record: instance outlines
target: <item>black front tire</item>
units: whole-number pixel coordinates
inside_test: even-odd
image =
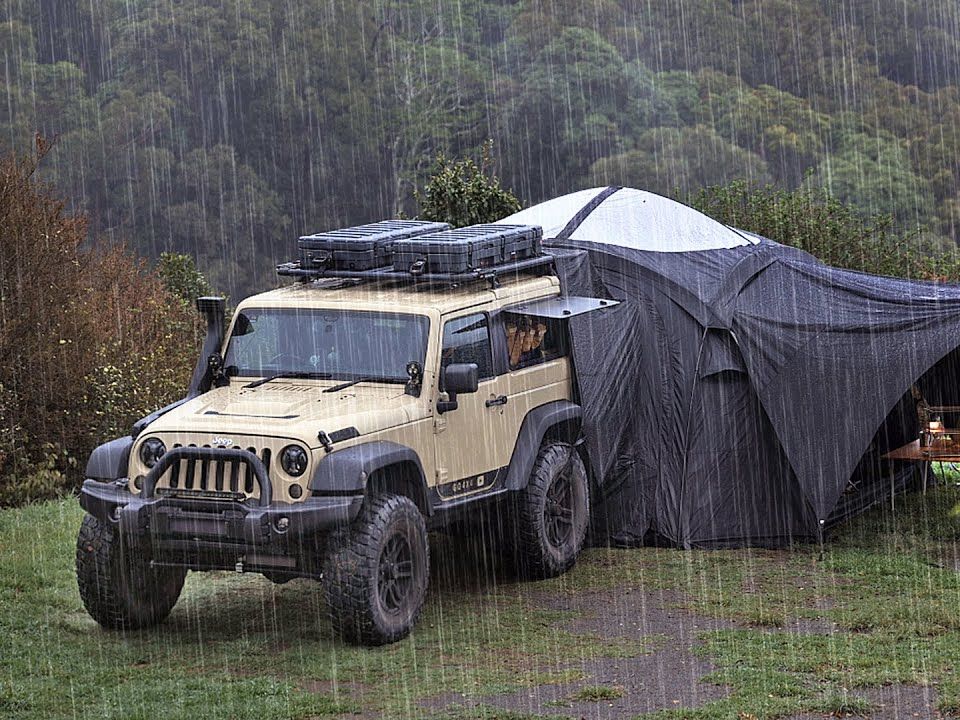
[[[379,494],[366,500],[360,514],[349,528],[330,537],[324,562],[323,587],[334,630],[348,641],[374,646],[395,642],[407,636],[415,625],[422,609],[429,580],[429,546],[424,519],[414,502],[403,495]]]
[[[584,465],[575,447],[566,442],[546,442],[541,447],[526,488],[520,492],[517,516],[520,568],[524,575],[536,578],[555,577],[569,570],[574,564],[584,544],[589,521],[589,486]]]
[[[125,546],[117,529],[89,515],[84,516],[77,538],[76,567],[79,593],[87,612],[102,626],[109,629],[136,629],[150,627],[163,621],[177,602],[185,580],[186,570],[178,567],[151,567],[147,558]]]
[[[273,584],[278,585],[283,585],[289,583],[295,576],[276,573],[263,572],[262,575]]]

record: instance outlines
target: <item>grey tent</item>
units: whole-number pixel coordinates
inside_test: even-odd
[[[555,255],[565,293],[618,299],[621,305],[569,321],[591,471],[598,486],[595,523],[614,541],[634,543],[654,536],[685,547],[780,543],[821,537],[824,530],[877,501],[891,486],[906,486],[914,471],[909,464],[890,467],[879,456],[917,437],[917,416],[909,391],[916,382],[936,404],[957,403],[957,347],[960,343],[960,287],[880,277],[828,267],[801,251],[720,224],[687,207],[657,195],[627,188],[596,188],[561,197],[519,212],[501,222],[542,225],[546,248]]]

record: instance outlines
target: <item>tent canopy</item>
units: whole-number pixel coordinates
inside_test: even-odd
[[[583,240],[654,252],[682,252],[731,248],[760,243],[760,239],[724,226],[714,220],[675,201],[649,192],[626,188],[601,188],[584,190],[555,198],[519,212],[500,222],[543,226],[544,238],[566,238],[565,230]]]
[[[865,506],[848,500],[889,479],[878,478],[879,455],[916,437],[916,417],[906,395],[911,386],[960,345],[960,287],[875,276],[828,267],[803,252],[721,224],[681,204],[647,192],[623,188],[594,188],[547,201],[500,221],[544,226],[545,247],[555,255],[565,294],[615,299],[619,305],[570,319],[571,340],[584,419],[584,433],[602,522],[614,538],[638,539],[652,531],[683,546],[783,542],[794,538],[817,537],[827,525]],[[937,393],[957,398],[955,376],[939,373]]]

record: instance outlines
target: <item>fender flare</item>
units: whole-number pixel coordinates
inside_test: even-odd
[[[505,480],[505,487],[509,490],[521,490],[526,486],[544,438],[551,429],[560,426],[566,426],[566,433],[570,442],[575,442],[579,434],[582,415],[581,406],[566,400],[558,400],[535,408],[526,415],[520,429]]]
[[[342,494],[352,493],[359,494],[366,490],[368,481],[377,471],[392,467],[403,467],[405,477],[401,480],[422,512],[428,516],[432,514],[432,507],[428,500],[426,479],[419,456],[412,448],[390,441],[372,441],[329,453],[318,463],[308,486],[310,491],[321,494],[335,493]]]
[[[127,477],[130,452],[134,441],[132,437],[127,436],[112,440],[97,447],[91,452],[86,465],[85,478],[105,481],[110,481]]]
[[[153,422],[163,415],[180,406],[187,402],[189,399],[187,396],[151,413],[135,422],[131,431],[131,436],[134,440]]]

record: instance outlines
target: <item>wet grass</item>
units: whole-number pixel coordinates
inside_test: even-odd
[[[544,583],[522,583],[491,566],[477,549],[440,538],[434,542],[433,587],[420,626],[410,639],[383,649],[350,648],[331,638],[317,584],[303,580],[277,587],[257,575],[191,574],[181,601],[165,624],[154,630],[124,634],[101,631],[82,609],[73,575],[73,543],[82,513],[71,500],[0,511],[0,718],[315,718],[360,713],[398,717],[518,719],[526,716],[486,707],[438,710],[448,700],[487,697],[541,684],[579,680],[583,662],[606,657],[625,657],[657,649],[660,639],[614,639],[563,630],[573,613],[553,609],[543,600],[587,592],[613,600],[620,592],[665,589],[680,607],[736,625],[702,635],[697,652],[710,658],[716,669],[709,680],[730,688],[731,696],[696,709],[673,708],[658,714],[663,718],[773,718],[801,711],[840,715],[868,711],[859,688],[904,683],[936,687],[941,712],[960,709],[960,582],[958,548],[960,491],[953,485],[898,500],[896,514],[882,507],[846,525],[830,544],[822,562],[816,548],[683,552],[667,549],[589,549],[572,574]],[[585,676],[580,693],[599,687]]]
[[[821,562],[816,548],[801,547],[781,552],[749,551],[691,554],[686,561],[692,565],[684,589],[692,600],[684,605],[695,611],[747,626],[703,634],[699,653],[710,658],[718,669],[709,679],[733,689],[730,697],[695,710],[672,710],[658,715],[663,718],[736,718],[740,712],[750,717],[773,718],[803,711],[839,716],[867,715],[871,706],[856,690],[901,684],[932,687],[938,695],[938,710],[950,716],[960,709],[960,545],[960,493],[952,477],[948,485],[927,494],[898,498],[895,514],[887,505],[850,522],[837,533]]]
[[[615,686],[591,685],[582,688],[572,695],[570,699],[579,702],[600,702],[606,700],[616,700],[623,696],[623,689]]]
[[[498,584],[466,547],[449,548],[442,538],[433,544],[441,560],[434,564],[435,587],[414,638],[379,650],[351,647],[332,639],[317,583],[299,580],[277,587],[259,576],[222,573],[191,574],[179,603],[167,622],[157,629],[123,634],[103,631],[85,614],[77,594],[73,569],[73,543],[82,512],[69,500],[0,512],[0,717],[34,717],[310,718],[365,710],[384,710],[388,716],[416,716],[426,712],[416,704],[422,697],[447,693],[493,693],[579,678],[579,670],[567,666],[566,657],[626,656],[645,651],[643,645],[626,640],[615,642],[557,631],[556,626],[567,613],[544,610],[521,583]]]

